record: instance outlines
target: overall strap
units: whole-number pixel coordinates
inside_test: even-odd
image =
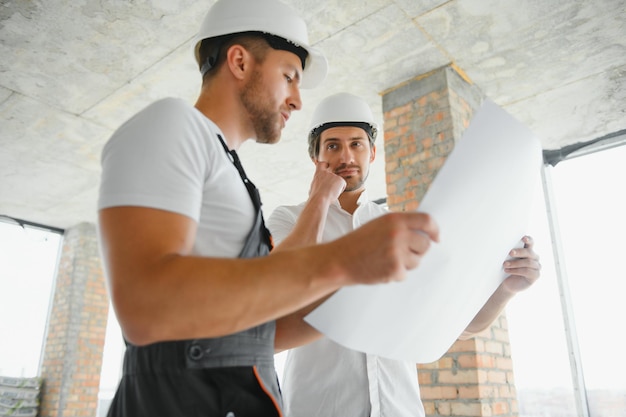
[[[219,133],[217,136],[227,155],[238,171],[243,182],[248,192],[256,211],[256,219],[246,241],[246,243],[240,254],[240,257],[254,257],[267,255],[273,248],[273,242],[271,234],[265,225],[261,207],[262,205],[259,192],[255,185],[249,180],[245,172],[238,156],[235,150],[230,150]]]
[[[256,211],[260,211],[261,205],[260,195],[256,187],[248,178],[244,170],[236,151],[230,150],[223,139],[221,135],[218,134],[217,136],[229,158],[234,165],[238,171],[243,182],[250,196]]]

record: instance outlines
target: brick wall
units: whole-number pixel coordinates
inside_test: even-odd
[[[436,174],[470,122],[474,110],[478,108],[482,99],[482,93],[454,66],[448,66],[416,78],[383,93],[384,131],[388,203],[390,209],[396,211],[415,210]],[[502,314],[492,326],[480,335],[469,340],[456,342],[444,357],[434,363],[417,366],[424,405],[428,416],[517,416],[517,408],[506,322],[506,317]]]
[[[466,82],[451,65],[416,78],[396,88],[383,92],[384,130],[386,175],[388,202],[390,209],[401,211],[417,209],[419,203],[439,169],[468,125],[474,110],[480,105],[482,97],[478,90]]]
[[[427,416],[518,416],[518,411],[506,321],[504,313],[482,334],[468,340],[457,341],[439,361],[429,364],[418,365],[418,376]]]
[[[41,373],[43,380],[42,399],[40,417],[94,417],[97,407],[100,376],[108,310],[108,300],[100,260],[94,224],[83,223],[67,230],[64,236],[63,247],[58,269],[44,350]]]

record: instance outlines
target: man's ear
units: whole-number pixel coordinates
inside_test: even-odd
[[[226,62],[230,71],[236,79],[241,80],[245,78],[247,70],[250,68],[250,63],[251,55],[242,45],[234,44],[228,50],[226,54]]]
[[[374,145],[372,145],[370,155],[370,163],[371,163],[375,160],[376,152],[376,146]]]

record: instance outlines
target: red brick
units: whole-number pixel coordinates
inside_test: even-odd
[[[468,402],[450,402],[451,415],[456,416],[474,417],[475,416],[484,416],[483,409],[482,405],[480,403]]]
[[[480,399],[480,386],[477,384],[466,384],[468,385],[463,385],[459,386],[459,398],[464,399]]]
[[[472,353],[468,353],[470,354],[459,354],[457,359],[458,365],[462,368],[476,368],[478,363],[478,359],[476,354]]]
[[[452,386],[446,386],[439,385],[435,386],[422,386],[420,389],[422,398],[426,399],[441,400],[441,399],[445,400],[454,399],[458,398],[458,392],[456,387]]]
[[[458,384],[477,383],[477,374],[475,370],[458,370],[454,371],[450,370],[440,370],[438,374],[438,383],[443,384]]]

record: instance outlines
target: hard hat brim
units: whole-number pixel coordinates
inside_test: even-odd
[[[324,55],[315,48],[307,47],[303,47],[308,51],[308,55],[302,77],[300,88],[307,89],[315,88],[324,81],[328,71],[328,62]]]

